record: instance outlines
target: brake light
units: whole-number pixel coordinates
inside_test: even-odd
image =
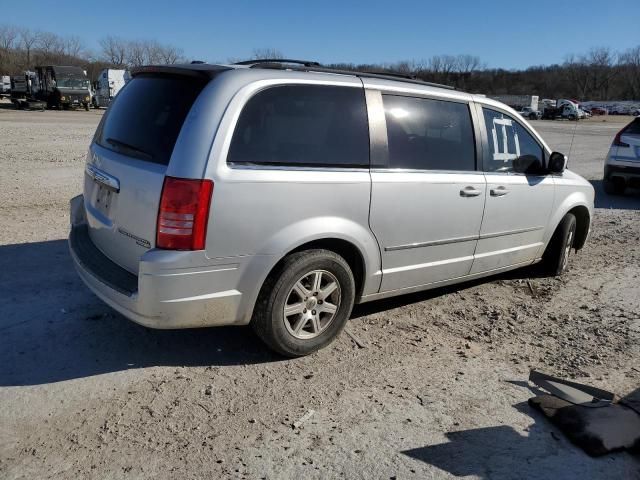
[[[629,144],[626,143],[621,141],[621,135],[626,132],[627,127],[625,126],[623,129],[618,132],[614,138],[613,145],[614,146],[625,147],[629,147]]]
[[[167,176],[164,181],[158,214],[156,248],[176,250],[202,250],[205,246],[208,218],[214,183],[210,180],[196,180],[171,177]]]

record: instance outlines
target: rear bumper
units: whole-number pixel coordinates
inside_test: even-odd
[[[240,278],[241,266],[238,262],[194,267],[194,257],[201,259],[204,252],[183,252],[150,250],[141,257],[139,275],[132,274],[110,260],[94,245],[89,236],[84,213],[84,201],[81,195],[71,200],[71,232],[69,238],[70,253],[75,267],[83,282],[102,300],[130,320],[148,327],[164,329],[189,328],[246,323],[246,315],[240,315],[242,295],[237,288]]]
[[[634,162],[637,165],[606,164],[604,168],[604,179],[608,180],[614,177],[623,178],[626,183],[640,186],[640,163]]]

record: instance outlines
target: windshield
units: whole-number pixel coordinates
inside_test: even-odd
[[[82,89],[89,88],[89,80],[85,78],[79,77],[63,77],[56,79],[56,86],[59,88],[65,88]]]

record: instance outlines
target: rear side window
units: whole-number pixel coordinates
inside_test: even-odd
[[[331,167],[369,167],[369,145],[367,115],[363,89],[350,87],[293,85],[273,87],[258,93],[248,101],[240,115],[232,140],[227,159],[228,164],[253,165],[270,165]]]
[[[467,104],[446,101],[390,95],[382,95],[387,127],[389,155],[389,168],[429,170],[472,171],[476,169],[474,133],[469,108]]]
[[[165,165],[168,165],[176,141],[186,116],[206,82],[186,77],[172,76],[150,76],[140,75],[132,79],[119,93],[109,108],[96,132],[94,139],[96,143],[103,147],[131,157]]]
[[[543,162],[543,151],[541,146],[534,138],[521,124],[511,117],[498,111],[483,108],[485,123],[487,131],[489,148],[489,154],[485,161],[484,170],[491,172],[514,172],[514,160],[518,159],[522,164],[519,168],[526,170],[526,164],[532,164],[537,161],[541,166]]]
[[[640,135],[640,118],[637,118],[631,122],[624,130],[623,133],[626,134],[631,134]]]

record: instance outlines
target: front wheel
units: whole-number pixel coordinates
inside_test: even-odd
[[[567,270],[570,252],[574,245],[577,221],[575,217],[572,213],[567,213],[556,229],[543,256],[543,260],[545,268],[550,275],[557,276],[561,275]]]
[[[297,252],[285,258],[281,265],[265,281],[254,310],[251,325],[260,338],[273,350],[285,356],[292,357],[304,356],[323,348],[334,340],[343,329],[350,316],[355,297],[355,281],[349,265],[342,257],[331,251],[320,249]]]

